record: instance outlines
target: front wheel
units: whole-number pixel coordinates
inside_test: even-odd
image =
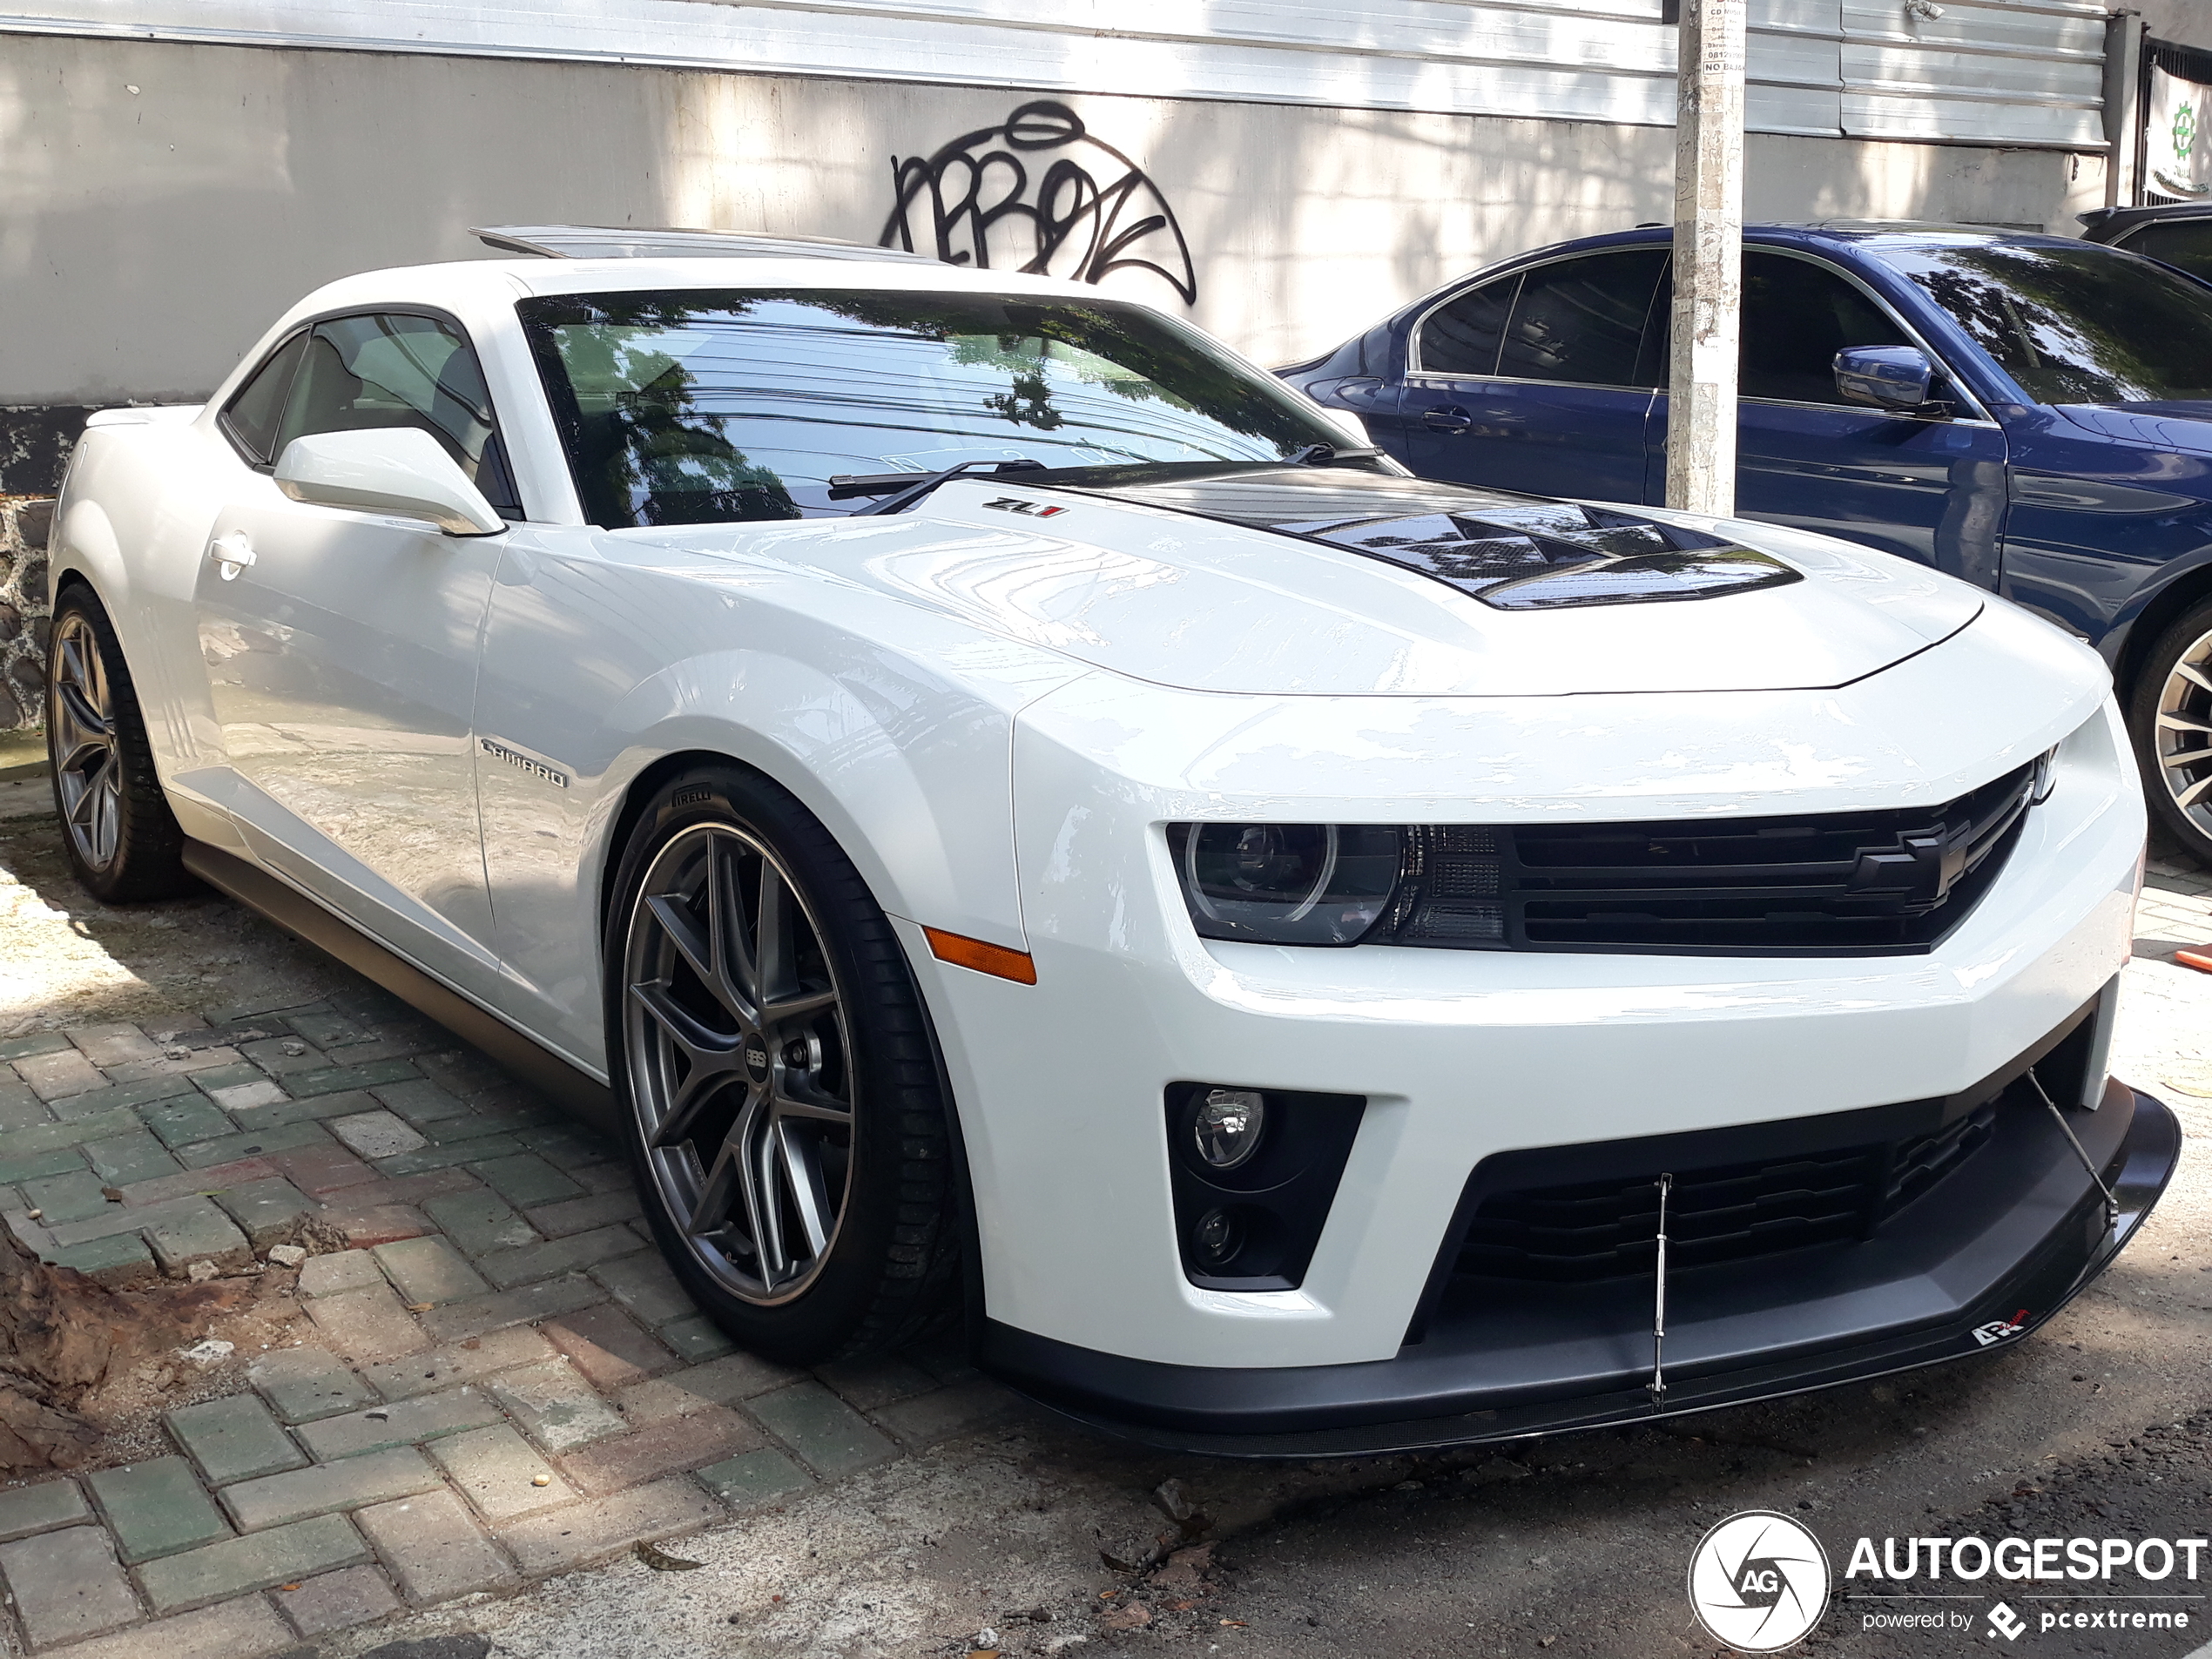
[[[855,870],[817,819],[772,781],[733,765],[701,765],[667,780],[646,805],[620,864],[606,943],[610,1042],[641,1191],[658,1242],[694,1298],[742,1345],[765,1356],[802,1365],[880,1351],[917,1334],[941,1308],[955,1279],[956,1239],[946,1101],[926,1018],[896,935]]]
[[[2144,660],[2129,699],[2129,721],[2151,813],[2199,863],[2212,867],[2212,600],[2184,614],[2161,635]]]

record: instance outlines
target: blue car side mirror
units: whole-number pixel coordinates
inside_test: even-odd
[[[1838,352],[1832,363],[1838,395],[1849,402],[1900,410],[1919,409],[1928,404],[1935,370],[1925,353],[1918,347],[1907,346],[1851,347]]]

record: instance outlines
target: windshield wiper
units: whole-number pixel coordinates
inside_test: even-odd
[[[1325,466],[1341,461],[1372,459],[1385,453],[1379,447],[1337,446],[1321,442],[1306,446],[1285,460],[1284,465]]]
[[[921,499],[941,484],[974,470],[987,469],[995,473],[1046,471],[1045,464],[1034,459],[1022,458],[995,462],[969,461],[936,472],[866,475],[838,475],[828,479],[830,499],[838,500],[860,496],[882,496],[887,497],[849,515],[855,516],[894,513]]]

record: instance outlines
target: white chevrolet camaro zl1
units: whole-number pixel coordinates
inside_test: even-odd
[[[657,1238],[696,1299],[749,1348],[800,1363],[881,1349],[962,1308],[979,1364],[1059,1410],[1167,1445],[1270,1456],[1433,1446],[1703,1408],[1983,1352],[2032,1329],[2107,1264],[2163,1190],[2180,1144],[2168,1111],[2106,1073],[2146,826],[2126,738],[2096,655],[2004,601],[1896,557],[1776,527],[1416,481],[1288,388],[1161,310],[1085,287],[908,260],[650,258],[468,261],[341,280],[294,307],[205,405],[92,416],[56,517],[50,733],[68,851],[84,885],[113,901],[210,882],[352,961],[624,1135]]]

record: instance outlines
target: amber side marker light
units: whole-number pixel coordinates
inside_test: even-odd
[[[925,926],[924,930],[934,955],[941,961],[1024,985],[1036,984],[1036,974],[1033,958],[1028,954]]]

